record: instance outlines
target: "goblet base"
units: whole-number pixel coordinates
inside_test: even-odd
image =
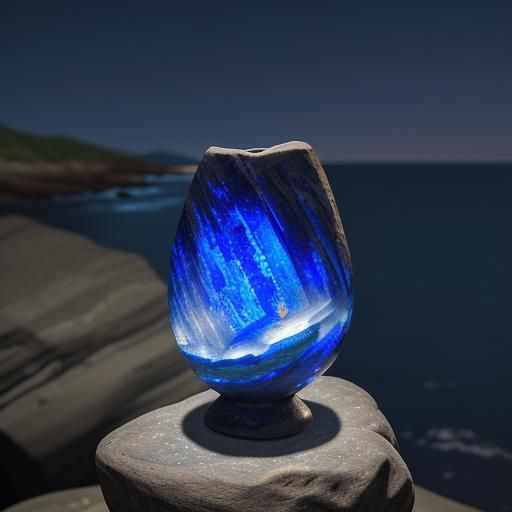
[[[291,436],[300,433],[310,425],[313,420],[312,413],[306,404],[296,395],[277,401],[265,403],[236,401],[221,395],[209,406],[205,416],[205,423],[210,429],[229,436],[246,439],[261,440],[273,439]]]

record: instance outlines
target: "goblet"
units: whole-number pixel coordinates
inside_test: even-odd
[[[219,433],[250,439],[270,439],[299,433],[312,421],[311,410],[295,394],[328,368],[336,358],[350,323],[352,308],[351,261],[340,217],[326,175],[314,150],[304,142],[290,142],[267,149],[238,150],[213,147],[206,152],[192,181],[172,246],[169,288],[169,305],[172,328],[181,351],[196,374],[210,387],[220,393],[220,397],[210,406],[205,416],[206,425]]]

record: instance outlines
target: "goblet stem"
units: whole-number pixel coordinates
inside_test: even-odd
[[[205,416],[205,424],[214,431],[231,436],[246,439],[274,439],[298,434],[310,425],[313,419],[312,413],[308,407],[296,394],[281,400],[265,403],[236,401],[221,395],[209,407]]]

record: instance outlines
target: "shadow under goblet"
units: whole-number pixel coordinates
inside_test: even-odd
[[[335,438],[342,429],[342,421],[335,411],[329,407],[316,402],[305,400],[304,403],[312,413],[312,421],[308,428],[297,435],[275,439],[268,439],[264,442],[260,440],[250,440],[246,439],[238,441],[226,435],[220,435],[210,429],[205,429],[203,420],[211,404],[203,404],[190,411],[182,420],[182,430],[187,437],[199,445],[211,451],[231,456],[250,457],[272,457],[304,451],[320,446]]]

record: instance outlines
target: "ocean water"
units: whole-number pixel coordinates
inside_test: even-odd
[[[512,471],[512,348],[510,328],[512,313],[512,165],[350,165],[325,167],[341,213],[353,259],[355,304],[352,325],[341,354],[327,373],[349,379],[372,393],[398,436],[401,452],[417,483],[446,496],[490,512],[512,511],[512,496],[508,487]],[[17,203],[0,203],[0,214],[21,213],[50,224],[84,234],[103,245],[142,254],[162,278],[167,282],[169,251],[190,180],[188,176],[149,178],[147,187],[128,190],[129,197],[118,197],[118,190],[75,197]]]

